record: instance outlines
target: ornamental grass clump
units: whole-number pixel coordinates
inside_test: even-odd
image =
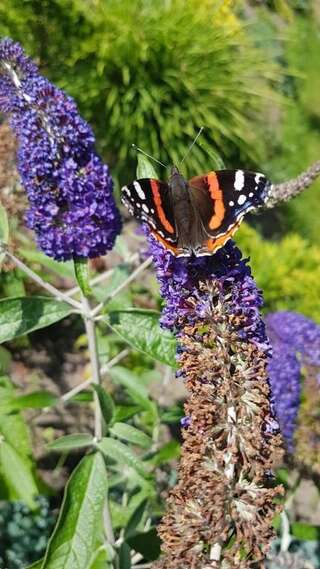
[[[263,299],[255,284],[247,262],[233,243],[229,242],[212,257],[196,258],[176,258],[166,251],[150,235],[149,242],[163,296],[166,302],[162,317],[162,325],[175,333],[178,341],[178,376],[183,379],[190,393],[185,409],[186,417],[178,483],[170,493],[167,504],[167,511],[159,527],[159,533],[163,541],[163,556],[154,567],[177,568],[207,568],[260,567],[267,548],[273,536],[272,520],[279,507],[274,500],[281,495],[281,488],[274,485],[272,469],[281,456],[281,439],[270,401],[270,389],[267,375],[270,347],[259,312]]]
[[[113,247],[115,239],[121,228],[120,216],[112,195],[112,180],[109,170],[96,153],[94,145],[95,141],[92,130],[79,114],[74,100],[39,74],[37,67],[25,54],[21,46],[9,39],[0,41],[0,111],[10,114],[10,123],[18,139],[18,168],[22,184],[27,193],[30,205],[25,217],[27,226],[36,232],[38,246],[45,254],[58,260],[94,257],[104,254]]]

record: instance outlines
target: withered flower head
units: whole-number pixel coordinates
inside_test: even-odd
[[[233,243],[229,243],[212,257],[198,258],[174,258],[150,237],[150,244],[163,296],[166,302],[163,312],[162,325],[174,331],[178,340],[178,375],[183,378],[190,393],[185,409],[187,419],[183,431],[183,442],[178,482],[168,497],[166,513],[159,527],[159,533],[163,541],[163,556],[154,566],[169,569],[199,569],[263,567],[265,552],[273,536],[271,522],[278,507],[274,502],[282,489],[273,485],[272,468],[281,453],[281,439],[278,426],[271,409],[267,368],[270,347],[259,312],[262,302],[262,297],[255,284],[246,261]]]

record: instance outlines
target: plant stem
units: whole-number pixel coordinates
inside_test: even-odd
[[[83,308],[80,302],[68,297],[67,295],[57,289],[49,283],[45,281],[36,273],[26,265],[19,259],[17,257],[7,250],[4,250],[5,254],[15,263],[15,265],[31,279],[43,288],[56,298],[67,303],[79,311],[83,312]]]
[[[84,315],[83,315],[88,341],[88,346],[91,366],[92,374],[92,383],[99,385],[101,384],[101,379],[97,343],[95,323],[92,319],[87,317],[86,315],[90,314],[90,304],[88,299],[82,294],[82,304],[84,308]],[[94,396],[94,407],[95,411],[94,424],[95,422],[94,431],[94,435],[97,441],[101,440],[102,436],[102,417],[101,410],[97,393],[95,391]]]
[[[124,288],[129,284],[145,269],[152,263],[152,258],[150,257],[144,261],[139,267],[137,267],[129,277],[115,289],[108,296],[105,301],[97,305],[92,311],[92,317],[95,317],[100,311],[103,307],[105,303],[113,298]]]
[[[101,385],[101,377],[98,352],[97,344],[96,329],[94,320],[86,315],[90,315],[91,311],[89,300],[82,293],[82,304],[84,308],[84,315],[83,315],[88,341],[88,346],[92,371],[92,382],[97,385]],[[103,421],[101,409],[98,396],[96,392],[94,392],[94,434],[96,441],[100,441],[102,437],[102,421]],[[114,545],[115,541],[112,524],[111,516],[109,508],[108,499],[106,498],[103,515],[105,534],[108,541],[111,545]]]
[[[114,272],[116,267],[114,267],[102,273],[95,276],[95,277],[90,280],[89,285],[91,287],[101,283],[102,282],[110,277],[111,277]],[[73,288],[65,292],[65,293],[68,297],[76,294],[80,292],[80,288],[81,287],[77,286]],[[137,260],[139,256],[138,253],[133,253],[126,262],[126,264],[131,263],[132,263]]]
[[[100,372],[101,376],[105,374],[115,365],[120,362],[123,358],[127,356],[129,352],[127,348],[123,350],[103,366],[101,367]],[[62,396],[61,399],[64,403],[69,400],[78,393],[82,391],[87,387],[93,382],[93,378],[91,377],[69,391]]]
[[[290,199],[295,197],[305,189],[309,187],[316,178],[320,176],[320,161],[317,161],[312,165],[304,172],[294,179],[278,184],[273,184],[271,188],[271,192],[266,202],[265,206],[269,208],[273,207],[284,201],[288,201]]]

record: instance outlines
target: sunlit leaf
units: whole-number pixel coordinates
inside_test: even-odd
[[[147,467],[130,449],[129,447],[122,443],[111,438],[107,438],[105,437],[96,445],[106,457],[114,460],[120,464],[129,466],[134,469],[143,476],[145,476],[148,474]]]
[[[59,401],[58,397],[48,392],[44,391],[36,391],[31,393],[13,398],[12,402],[12,406],[14,409],[35,408],[44,408],[49,407],[55,405]]]
[[[11,340],[22,335],[48,326],[59,321],[67,316],[72,312],[72,308],[67,304],[48,297],[22,297],[18,298],[11,298],[0,300],[0,343]]]
[[[98,396],[101,410],[106,425],[109,425],[112,421],[115,410],[115,406],[112,398],[106,390],[100,385],[92,384],[92,386],[96,392]]]
[[[93,444],[93,436],[89,434],[83,433],[73,434],[64,436],[59,438],[52,442],[47,445],[48,449],[56,451],[67,451],[75,449],[87,447]]]
[[[303,540],[315,540],[320,541],[320,526],[313,525],[302,522],[293,522],[290,527],[291,527],[291,533],[295,538]]]
[[[117,422],[110,429],[110,433],[115,436],[139,446],[145,448],[149,448],[152,444],[152,439],[146,434],[140,430],[132,426],[125,423]]]
[[[14,447],[4,440],[0,441],[0,472],[4,479],[6,484],[11,491],[13,498],[24,502],[33,510],[36,506],[34,499],[38,492],[37,486],[31,471],[29,461],[26,461],[17,451]]]
[[[137,375],[131,371],[121,366],[114,366],[109,372],[114,382],[123,385],[128,392],[133,402],[139,405],[144,409],[153,413],[156,413],[154,401],[153,403],[149,397],[148,392],[144,385],[142,385]]]
[[[122,311],[114,311],[109,313],[109,323],[114,331],[133,347],[154,359],[172,367],[176,367],[176,341],[173,335],[168,331],[161,329],[159,325],[159,313],[145,310],[126,310]]]
[[[41,569],[88,569],[91,560],[97,548],[97,543],[102,530],[102,515],[107,493],[107,477],[104,462],[99,452],[83,458],[71,476],[66,488],[62,506],[55,530],[49,542]]]

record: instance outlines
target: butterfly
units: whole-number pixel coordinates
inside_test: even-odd
[[[212,255],[230,239],[239,227],[244,216],[248,211],[263,206],[270,192],[271,184],[263,174],[244,170],[228,170],[212,171],[206,174],[194,177],[187,181],[180,173],[177,167],[173,165],[168,182],[147,178],[140,179],[122,188],[121,199],[132,215],[148,225],[152,234],[162,246],[172,254],[178,257],[195,255],[200,256]]]

